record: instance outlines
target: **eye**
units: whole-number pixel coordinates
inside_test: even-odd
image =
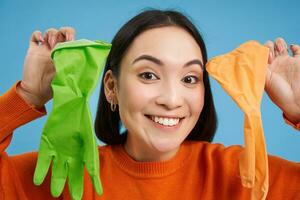
[[[195,76],[187,76],[183,78],[183,81],[186,83],[193,84],[197,84],[195,83],[199,82],[199,78]]]
[[[138,76],[146,80],[152,80],[159,79],[157,77],[154,73],[150,72],[144,72],[138,75]]]

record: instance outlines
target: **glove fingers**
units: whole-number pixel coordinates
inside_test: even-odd
[[[85,156],[85,165],[90,177],[92,181],[96,192],[100,195],[102,194],[102,187],[100,179],[99,159],[98,150],[99,149],[95,146],[97,145],[90,145],[90,146],[89,150],[86,151]],[[93,147],[95,148],[92,148]]]
[[[93,129],[91,125],[90,124],[91,117],[89,113],[89,109],[87,108],[85,113],[84,120],[88,120],[83,122],[87,125],[86,126],[82,126],[83,130],[81,131],[86,134],[84,138],[84,147],[85,145],[84,152],[84,160],[88,173],[89,171],[90,176],[97,174],[99,174],[99,154],[95,138],[93,133]]]
[[[51,182],[51,194],[55,197],[59,197],[63,191],[67,176],[68,172],[68,166],[66,162],[62,159],[58,157],[55,157],[53,161],[52,169]]]
[[[103,191],[103,190],[102,186],[101,181],[98,173],[97,175],[91,176],[90,177],[94,186],[95,190],[96,191],[98,195],[102,195]]]
[[[91,176],[92,175],[99,174],[99,159],[98,150],[96,146],[92,144],[91,144],[87,147],[89,148],[85,150],[85,154],[84,157],[85,163],[87,170]]]
[[[81,200],[83,192],[83,185],[84,169],[84,165],[82,162],[76,161],[76,163],[74,162],[69,163],[68,183],[69,189],[73,200]]]
[[[52,158],[52,156],[46,153],[43,153],[43,151],[40,151],[38,155],[38,157],[36,167],[35,169],[33,181],[35,185],[41,185],[44,180],[47,174]]]

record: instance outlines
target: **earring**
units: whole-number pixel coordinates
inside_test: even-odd
[[[108,102],[110,103],[111,111],[114,112],[116,110],[117,104],[114,103],[114,99],[112,95],[111,95],[109,96],[108,97]]]
[[[117,103],[116,105],[112,99],[111,104],[110,102],[112,112],[114,112],[116,109]]]

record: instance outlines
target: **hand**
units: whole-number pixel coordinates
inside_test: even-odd
[[[279,38],[274,42],[268,40],[265,44],[270,50],[267,72],[266,77],[265,91],[273,102],[283,111],[290,121],[296,123],[300,121],[300,47],[297,45],[291,45],[292,57],[288,53],[288,48],[286,43],[283,38]]]
[[[51,51],[58,42],[70,41],[75,39],[75,30],[71,27],[63,27],[58,30],[51,28],[47,30],[43,37],[41,32],[37,31],[33,32],[31,37],[27,54],[25,58],[23,72],[23,77],[17,91],[28,103],[37,107],[41,107],[53,97],[53,93],[51,87],[51,82],[55,74],[55,69],[51,57]]]

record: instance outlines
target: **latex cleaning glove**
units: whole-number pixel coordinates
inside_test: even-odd
[[[206,66],[206,69],[211,76],[219,82],[222,87],[232,98],[244,113],[244,137],[245,147],[242,152],[239,159],[239,168],[242,184],[245,187],[252,188],[251,199],[254,200],[259,200],[266,199],[269,185],[269,176],[267,154],[262,124],[260,107],[265,84],[265,79],[268,63],[268,56],[269,52],[268,48],[254,41],[250,41],[243,44],[231,52],[214,58],[209,61]]]
[[[43,182],[52,162],[51,187],[51,193],[55,198],[61,195],[67,179],[69,189],[72,199],[78,200],[82,198],[83,192],[83,183],[84,169],[85,167],[93,183],[95,190],[99,195],[102,194],[102,187],[100,179],[99,158],[97,143],[95,137],[91,115],[89,107],[89,99],[99,80],[100,75],[103,69],[106,59],[112,45],[101,41],[78,40],[70,42],[59,43],[52,52],[52,58],[54,62],[56,73],[51,84],[53,92],[53,107],[47,120],[42,132],[37,161],[33,180],[35,185],[39,185]]]

